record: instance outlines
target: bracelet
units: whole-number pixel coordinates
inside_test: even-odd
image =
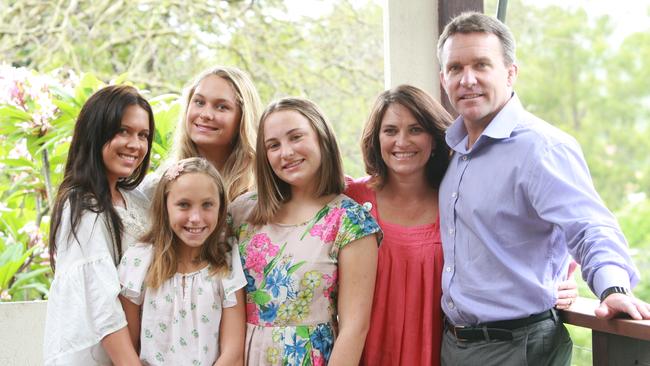
[[[606,297],[612,294],[617,293],[618,293],[630,296],[631,294],[630,290],[624,287],[617,286],[613,286],[608,288],[603,291],[600,297],[600,302],[604,301]]]

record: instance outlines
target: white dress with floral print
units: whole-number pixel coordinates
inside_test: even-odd
[[[134,303],[142,306],[141,337],[141,350],[140,357],[144,365],[213,365],[219,354],[219,333],[222,307],[231,307],[237,304],[235,292],[245,286],[246,282],[237,250],[232,250],[232,271],[226,279],[209,274],[209,266],[192,273],[177,273],[157,289],[145,288],[144,281],[152,259],[153,250],[150,244],[138,244],[128,249],[124,255],[118,269],[122,290],[121,294]]]
[[[380,232],[378,225],[365,209],[345,195],[339,195],[326,205],[308,222],[296,225],[269,224],[261,226],[251,226],[246,221],[257,201],[257,194],[249,193],[238,198],[230,206],[234,228],[247,281],[247,328],[245,357],[247,365],[327,365],[337,333],[338,256],[340,249],[360,238]]]

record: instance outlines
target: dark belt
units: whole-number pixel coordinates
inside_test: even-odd
[[[469,327],[457,326],[452,325],[445,316],[446,328],[452,333],[457,340],[462,341],[499,340],[513,340],[512,331],[550,318],[554,318],[553,310],[549,310],[525,318],[484,323]]]

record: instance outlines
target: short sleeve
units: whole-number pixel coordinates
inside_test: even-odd
[[[237,304],[236,291],[244,287],[247,283],[243,270],[238,249],[235,245],[231,251],[231,270],[230,275],[222,280],[222,284],[224,292],[224,298],[222,304],[223,307],[232,307]]]
[[[340,250],[350,243],[372,234],[377,234],[378,244],[381,240],[382,234],[381,230],[376,221],[366,209],[350,198],[346,197],[341,200],[341,207],[345,210],[340,219],[339,229],[333,246],[330,252],[330,257],[334,259],[338,258],[338,254]]]
[[[61,225],[57,234],[57,266],[54,280],[50,289],[48,301],[44,335],[44,364],[58,364],[64,359],[82,359],[106,336],[126,326],[126,319],[118,298],[120,287],[116,268],[109,249],[110,236],[100,214],[85,212],[82,216],[76,230],[76,236],[70,233],[70,212],[67,206],[63,211]]]
[[[152,260],[153,250],[152,245],[140,243],[130,247],[124,254],[118,268],[119,279],[122,287],[120,294],[135,304],[141,305],[144,299],[145,289],[145,279]]]
[[[158,184],[161,178],[162,172],[161,174],[160,169],[157,170],[146,175],[144,179],[138,186],[135,190],[140,193],[144,195],[147,199],[151,200]]]
[[[361,205],[365,209],[370,212],[373,217],[377,217],[376,207],[375,203],[376,199],[374,190],[369,185],[371,177],[368,176],[357,179],[353,179],[346,176],[346,182],[345,195]]]

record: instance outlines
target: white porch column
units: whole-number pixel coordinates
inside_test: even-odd
[[[438,0],[385,0],[384,15],[384,57],[385,85],[386,89],[402,84],[412,84],[430,93],[435,99],[440,100],[439,77],[439,68],[436,53],[436,47],[438,36]]]

